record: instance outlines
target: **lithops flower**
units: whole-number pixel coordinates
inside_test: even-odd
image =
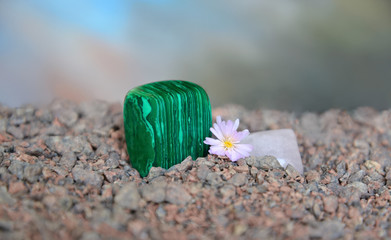
[[[216,121],[217,121],[210,130],[217,139],[207,137],[204,142],[206,144],[211,145],[209,151],[210,154],[215,154],[221,156],[225,156],[234,162],[242,158],[248,157],[253,148],[252,145],[246,144],[240,144],[240,141],[244,138],[249,135],[249,131],[247,129],[242,131],[237,131],[239,124],[239,118],[233,123],[230,119],[226,122],[221,120],[221,116],[217,116]]]

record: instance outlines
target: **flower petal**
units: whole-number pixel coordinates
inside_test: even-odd
[[[232,129],[233,125],[233,122],[230,120],[228,120],[224,130],[223,133],[223,135],[227,138],[232,137],[233,133]]]
[[[248,144],[236,144],[235,147],[235,151],[239,153],[243,158],[250,156],[250,152],[252,151],[252,146]]]
[[[216,139],[211,138],[207,137],[206,138],[204,142],[205,144],[212,145],[221,145],[222,143],[222,142]]]
[[[222,155],[222,156],[226,155],[226,151],[225,151],[224,147],[220,146],[211,146],[209,150],[210,155],[211,154]]]
[[[238,149],[240,149],[240,151],[244,151],[249,153],[253,150],[253,146],[250,144],[235,144],[235,148]]]
[[[210,128],[210,130],[218,139],[222,141],[224,138],[223,134],[220,128],[217,124],[214,124],[214,128]]]
[[[246,129],[244,130],[239,132],[235,132],[232,137],[233,141],[236,143],[240,142],[241,140],[250,134],[248,130]]]
[[[233,149],[231,147],[231,149],[227,151],[227,155],[230,159],[231,161],[235,162],[239,159],[243,157],[237,152]]]
[[[225,135],[226,129],[226,123],[225,121],[221,121],[221,120],[220,118],[217,122],[217,123],[214,124],[214,127],[216,127],[216,124],[218,126],[221,131],[221,132],[224,138],[225,136],[226,138],[226,133]]]
[[[236,119],[234,124],[232,128],[233,133],[235,131],[236,131],[239,125],[239,119]]]
[[[222,121],[221,116],[217,116],[216,119],[216,123],[215,122],[214,127],[216,127],[216,124],[220,130],[221,130],[222,133],[222,135],[225,130],[225,121]]]
[[[226,156],[232,161],[233,161],[232,158],[232,150],[227,150],[226,152]]]
[[[222,116],[217,116],[216,119],[217,124],[220,124],[222,122],[221,117]]]

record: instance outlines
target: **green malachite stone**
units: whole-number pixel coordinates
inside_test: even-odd
[[[208,148],[203,142],[205,138],[210,136],[210,128],[212,124],[212,119],[210,102],[208,96],[202,87],[192,82],[172,80],[151,83],[134,88],[127,93],[124,103],[124,124],[128,153],[132,166],[137,169],[142,177],[147,176],[151,167],[161,167],[167,169],[174,165],[179,163],[190,155],[194,160],[198,157],[206,156]]]

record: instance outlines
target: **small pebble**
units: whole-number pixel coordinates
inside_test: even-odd
[[[244,186],[246,183],[247,185],[248,180],[247,178],[247,174],[239,173],[238,173],[234,175],[228,182],[233,184],[235,186],[239,186],[237,187]]]
[[[139,208],[140,196],[136,184],[132,182],[125,184],[119,191],[116,195],[114,199],[115,204],[123,208],[132,210],[136,210]]]

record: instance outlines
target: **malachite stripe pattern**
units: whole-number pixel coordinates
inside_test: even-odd
[[[142,177],[147,176],[151,167],[161,167],[167,169],[174,165],[179,163],[190,155],[194,159],[207,155],[208,146],[203,143],[206,137],[210,137],[210,128],[212,125],[212,118],[210,102],[207,94],[203,88],[192,82],[176,80],[165,81],[155,82],[143,85],[130,90],[127,94],[124,101],[124,123],[125,135],[129,157],[131,163],[133,168],[137,169]]]

